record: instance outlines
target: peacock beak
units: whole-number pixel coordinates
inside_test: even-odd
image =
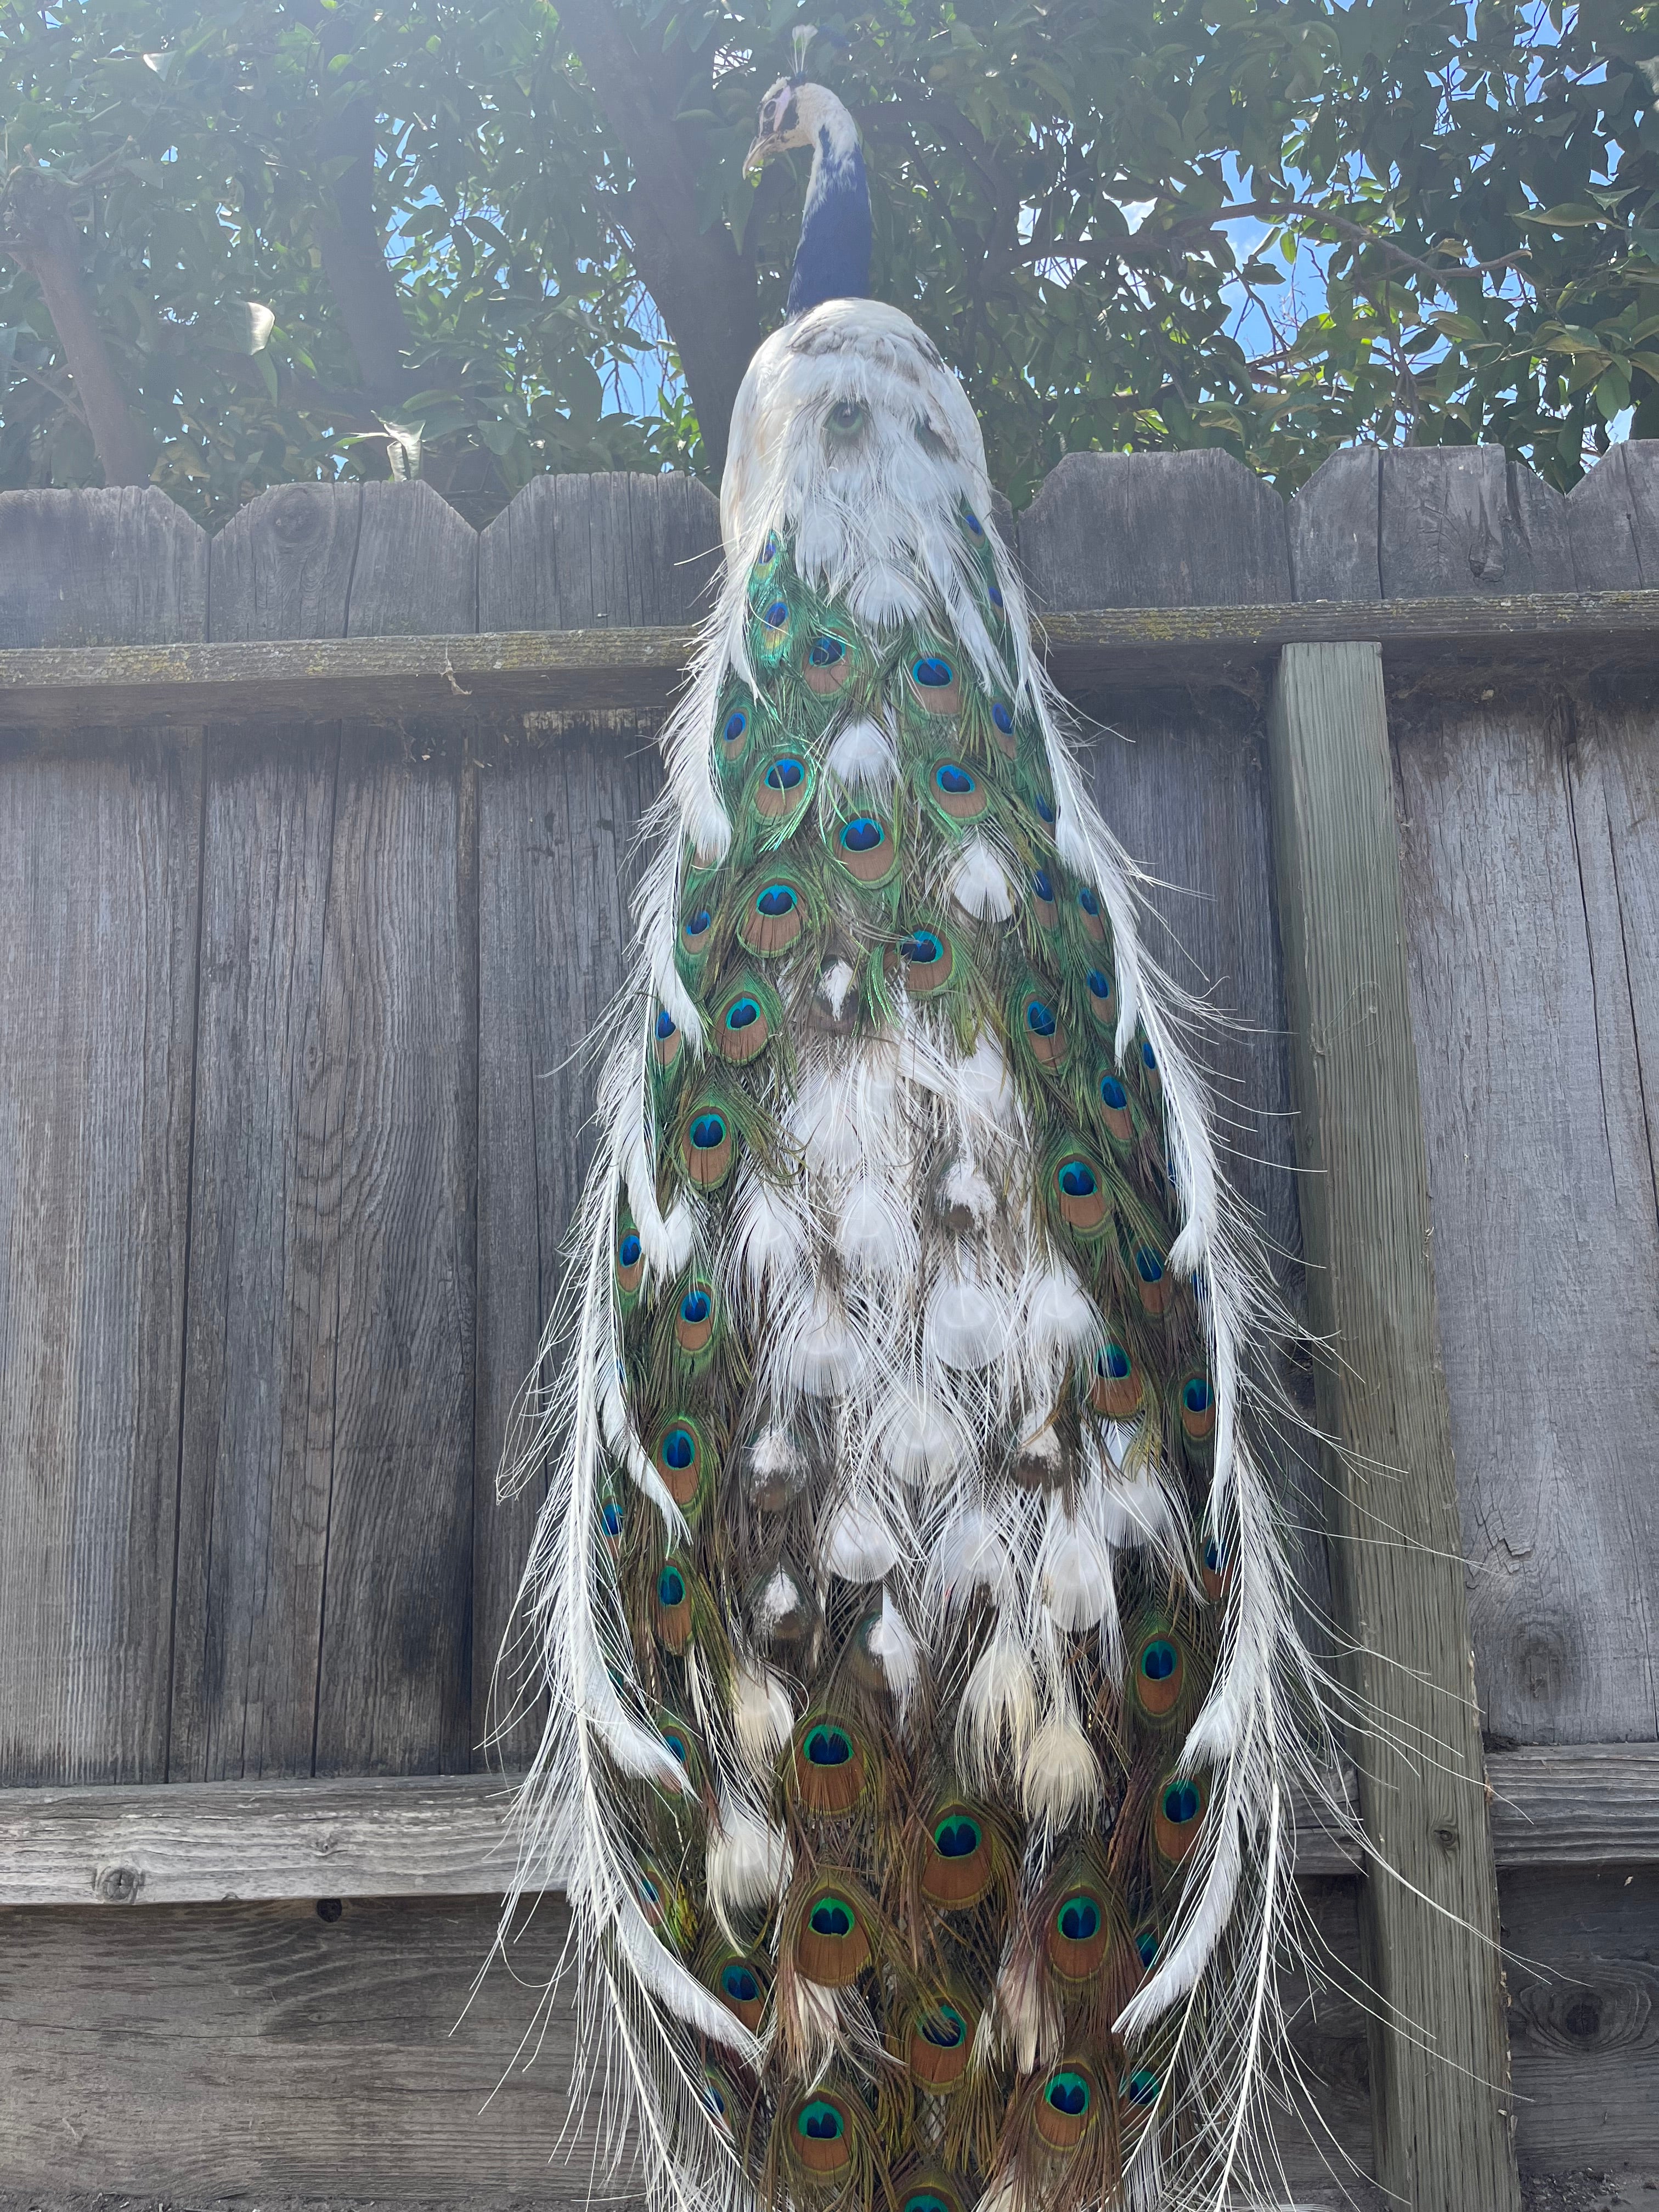
[[[758,173],[771,157],[803,142],[803,134],[796,127],[796,88],[793,81],[781,80],[771,88],[761,103],[757,117],[757,133],[746,155],[743,173],[746,177]]]
[[[784,142],[781,135],[775,131],[765,131],[757,136],[746,154],[743,167],[744,178],[759,173],[774,154],[784,150]]]

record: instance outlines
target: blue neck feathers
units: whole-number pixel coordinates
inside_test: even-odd
[[[787,313],[791,319],[830,299],[868,296],[872,239],[872,221],[865,166],[855,137],[836,144],[828,126],[820,125],[787,305]]]

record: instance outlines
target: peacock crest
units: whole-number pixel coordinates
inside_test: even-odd
[[[1217,1172],[1202,1091],[1137,930],[1132,872],[1084,792],[1032,648],[1019,579],[995,528],[975,417],[926,337],[896,310],[840,295],[794,317],[760,349],[738,404],[722,504],[728,573],[685,699],[665,738],[670,778],[641,912],[639,974],[609,1037],[601,1126],[557,1341],[563,1379],[542,1432],[555,1480],[525,1588],[552,1698],[547,1737],[523,1799],[526,1885],[556,1868],[568,1888],[586,2022],[631,2092],[653,2203],[1017,2212],[1220,2198],[1248,2154],[1288,1868],[1285,1790],[1305,1754],[1308,1666],[1294,1638],[1270,1493],[1249,1446],[1250,1353],[1267,1324],[1249,1235]],[[768,95],[762,144],[815,147],[804,255],[853,126],[830,94],[791,79]]]

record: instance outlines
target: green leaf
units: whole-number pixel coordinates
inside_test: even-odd
[[[1610,421],[1630,405],[1630,382],[1628,374],[1621,363],[1613,362],[1595,384],[1595,393],[1597,406],[1604,420]]]
[[[1608,219],[1604,209],[1591,203],[1566,203],[1534,215],[1523,215],[1518,218],[1521,222],[1555,228],[1569,228],[1603,223]]]
[[[421,475],[424,426],[422,422],[403,422],[382,416],[379,418],[386,434],[388,463],[392,478],[397,481],[412,481]]]

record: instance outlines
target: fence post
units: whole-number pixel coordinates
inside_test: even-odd
[[[1362,1964],[1380,2002],[1370,2039],[1376,2179],[1412,2212],[1513,2212],[1518,2205],[1497,1906],[1431,1249],[1431,1218],[1407,967],[1381,652],[1374,643],[1286,647],[1275,678],[1269,719],[1270,771],[1311,1326],[1330,1346],[1316,1364],[1321,1428],[1342,1445],[1328,1455],[1335,1601],[1362,1718],[1351,1737],[1366,1831],[1376,1852],[1361,1894]]]

